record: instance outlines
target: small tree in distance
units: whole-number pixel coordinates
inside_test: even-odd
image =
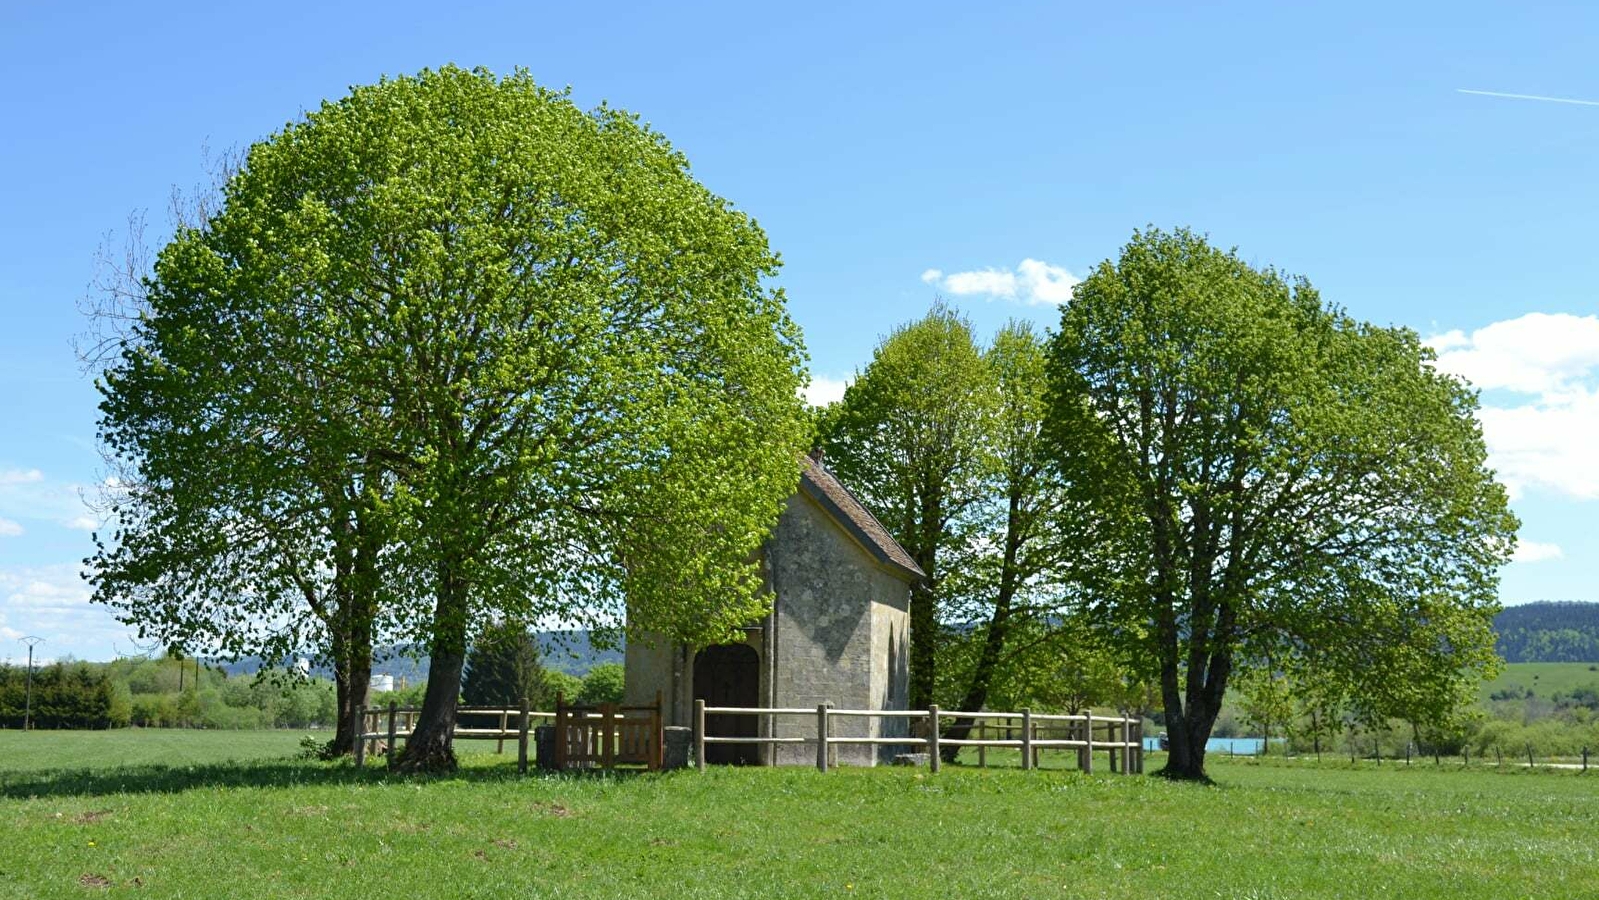
[[[555,700],[540,659],[540,652],[535,637],[524,627],[508,623],[501,623],[486,628],[474,644],[468,658],[462,684],[462,698],[465,705],[514,707],[525,698],[530,702],[531,708],[543,710]]]

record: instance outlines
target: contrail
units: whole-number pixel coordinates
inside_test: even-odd
[[[1599,106],[1599,101],[1578,99],[1553,97],[1466,89],[1457,89],[1457,93],[1503,98],[1539,101],[1590,106]]]

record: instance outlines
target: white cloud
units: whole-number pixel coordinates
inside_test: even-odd
[[[52,657],[68,656],[92,660],[114,658],[120,646],[129,646],[132,630],[116,621],[110,609],[90,602],[91,588],[82,578],[79,564],[64,563],[33,566],[0,566],[0,658],[14,653],[15,639],[23,635],[36,635],[48,642],[42,649]]]
[[[980,295],[1032,305],[1059,305],[1070,301],[1072,288],[1081,281],[1067,269],[1027,257],[1013,269],[998,269],[990,268],[945,274],[940,269],[928,269],[922,273],[921,280],[956,296]]]
[[[1599,316],[1533,313],[1514,319],[1495,322],[1468,335],[1457,330],[1432,338],[1429,342],[1439,354],[1438,368],[1464,377],[1483,390],[1503,389],[1522,393],[1543,394],[1567,390],[1599,366]]]
[[[85,497],[115,489],[110,478],[105,486],[85,485],[48,479],[40,469],[0,469],[0,519],[25,522],[32,520],[51,522],[71,529],[94,530],[98,524],[90,517]],[[6,533],[0,526],[0,535]]]
[[[845,391],[852,380],[848,378],[838,379],[821,376],[814,376],[805,391],[804,395],[806,402],[813,406],[824,406],[842,399]]]
[[[1564,555],[1562,548],[1558,544],[1527,541],[1519,541],[1512,557],[1514,562],[1531,563],[1563,559]]]
[[[66,564],[0,570],[0,594],[7,609],[18,611],[25,609],[60,612],[83,610],[90,606],[91,589],[81,576],[78,566]]]
[[[1599,446],[1599,317],[1534,313],[1488,325],[1469,334],[1456,330],[1436,336],[1427,341],[1438,353],[1437,368],[1463,377],[1486,392],[1479,416],[1490,453],[1490,462],[1515,497],[1530,489],[1541,489],[1583,500],[1599,499],[1599,466],[1594,466],[1594,447]]]
[[[1081,280],[1064,268],[1031,259],[1025,259],[1018,265],[1018,274],[1031,303],[1064,304],[1071,300],[1072,290]]]
[[[19,536],[24,533],[23,527],[17,522],[4,518],[0,518],[0,537],[10,537]]]
[[[1015,274],[1009,271],[990,269],[972,271],[952,273],[945,277],[941,283],[944,289],[957,296],[978,295],[986,295],[1008,299],[1016,299],[1017,279]]]

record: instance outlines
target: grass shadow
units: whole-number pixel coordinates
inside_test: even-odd
[[[629,779],[649,773],[629,770],[555,773],[536,769],[519,776],[514,765],[466,766],[450,773],[409,775],[389,772],[385,766],[374,766],[358,769],[346,761],[329,763],[290,759],[253,762],[223,762],[181,765],[145,765],[110,767],[47,769],[19,772],[0,772],[0,798],[13,800],[60,797],[88,797],[121,794],[171,794],[200,789],[233,788],[285,789],[312,786],[396,783],[414,784],[448,781],[487,782],[539,779]]]

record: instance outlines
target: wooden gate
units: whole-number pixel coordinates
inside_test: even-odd
[[[618,765],[641,765],[652,771],[661,769],[664,761],[664,735],[661,693],[657,692],[655,704],[651,706],[623,706],[609,703],[594,705],[567,705],[561,696],[557,697],[555,720],[555,767],[560,770],[572,768],[596,768],[611,769]]]

